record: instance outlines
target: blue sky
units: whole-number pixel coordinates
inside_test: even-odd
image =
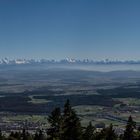
[[[37,58],[60,59],[68,57],[73,58],[81,59],[85,58],[94,59],[103,59],[107,58],[112,59],[121,59],[125,60],[128,59],[140,59],[140,0],[0,0],[0,57],[19,58]]]

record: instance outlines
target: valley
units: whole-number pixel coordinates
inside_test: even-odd
[[[57,106],[62,108],[66,100],[69,99],[73,107],[77,112],[81,120],[83,126],[86,126],[90,120],[94,125],[100,126],[109,125],[111,122],[117,129],[117,126],[124,128],[127,119],[131,114],[139,125],[140,121],[140,71],[118,71],[104,72],[98,71],[70,69],[58,68],[54,69],[52,68],[48,68],[44,69],[44,67],[30,69],[27,65],[24,69],[20,69],[20,67],[5,68],[0,70],[0,117],[1,115],[0,123],[0,127],[7,131],[11,129],[20,129],[26,125],[30,130],[34,130],[38,128],[44,128],[48,126],[47,119],[48,114]],[[14,128],[10,128],[10,126],[15,126]]]

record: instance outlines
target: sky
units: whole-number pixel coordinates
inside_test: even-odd
[[[140,60],[140,0],[0,0],[0,58],[7,57],[12,59],[17,58],[37,58],[58,59],[69,58],[82,59],[86,58],[96,60],[106,59],[107,58],[113,60],[132,60]]]

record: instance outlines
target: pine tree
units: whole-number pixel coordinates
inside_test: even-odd
[[[65,118],[70,116],[72,111],[71,104],[70,106],[70,102],[71,101],[67,100],[64,106],[64,115],[63,115]]]
[[[48,118],[48,122],[49,122],[51,127],[49,131],[48,130],[48,134],[50,138],[48,138],[52,140],[55,139],[59,139],[57,140],[61,139],[61,130],[62,126],[61,128],[62,124],[62,119],[61,112],[60,108],[55,108],[52,112],[51,114]]]
[[[140,125],[137,129],[137,139],[140,140]]]
[[[127,122],[126,128],[124,132],[123,140],[134,140],[134,130],[136,126],[136,124],[133,120],[131,116],[130,116]]]
[[[39,131],[38,140],[44,140],[44,136],[42,130]]]
[[[83,139],[86,140],[93,140],[94,138],[94,134],[93,134],[95,129],[92,125],[91,121],[88,126],[87,126],[85,131],[83,135]]]
[[[10,134],[8,139],[16,139],[14,140],[18,139],[16,140],[22,140],[22,136],[20,132],[14,132],[16,133],[12,132],[10,133],[12,134]]]
[[[45,140],[45,138],[42,130],[39,130],[39,132],[36,132],[34,138],[34,140]]]
[[[34,140],[38,140],[38,136],[39,137],[37,132],[36,131],[34,138]]]
[[[115,133],[113,129],[113,125],[111,123],[109,127],[104,130],[106,130],[105,133],[105,140],[116,140],[117,139],[117,135]]]
[[[3,140],[4,138],[4,137],[1,130],[0,131],[0,140]]]
[[[64,106],[63,122],[63,132],[62,139],[67,140],[81,140],[82,138],[82,129],[81,125],[80,120],[73,109],[71,107],[69,100],[67,100],[66,104]]]
[[[22,134],[23,140],[27,140],[26,132],[25,129],[23,129]]]
[[[94,138],[94,140],[105,140],[106,131],[107,130],[103,129],[99,132],[96,132]]]

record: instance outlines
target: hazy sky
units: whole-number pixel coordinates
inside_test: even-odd
[[[94,59],[102,59],[106,58],[113,59],[140,59],[140,0],[0,0],[0,57],[19,58],[50,58],[59,59],[69,57],[81,59],[85,58]]]

